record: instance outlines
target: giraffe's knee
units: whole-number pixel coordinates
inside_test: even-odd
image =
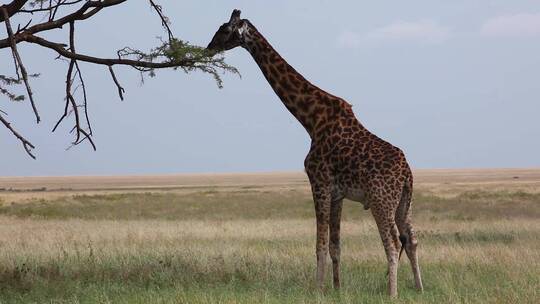
[[[418,245],[418,240],[417,242],[416,238],[414,238],[406,245],[409,247],[405,247],[412,252],[416,251],[416,249]]]
[[[399,251],[403,242],[402,241],[401,235],[400,235],[396,225],[395,224],[391,224],[390,227],[391,234],[391,238],[393,242],[395,249]]]
[[[415,231],[410,227],[407,230],[407,235],[408,243],[412,248],[416,248],[418,244],[418,242]]]

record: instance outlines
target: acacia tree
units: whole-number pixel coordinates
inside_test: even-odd
[[[120,65],[129,66],[137,70],[143,75],[155,76],[155,69],[173,68],[182,70],[187,73],[200,70],[213,76],[218,86],[222,87],[221,72],[239,73],[236,69],[225,62],[223,57],[214,55],[202,47],[193,45],[174,36],[170,26],[170,22],[160,6],[153,0],[147,1],[157,16],[167,36],[154,49],[143,51],[129,46],[116,51],[116,58],[102,58],[82,53],[76,50],[75,43],[76,27],[79,23],[91,18],[103,10],[123,3],[128,0],[14,0],[0,6],[0,24],[4,23],[7,37],[0,39],[0,49],[10,48],[14,67],[12,77],[0,70],[0,95],[12,101],[28,101],[37,124],[41,120],[36,99],[31,88],[31,79],[40,75],[36,73],[29,73],[17,48],[18,44],[25,43],[55,51],[58,55],[57,59],[64,59],[67,63],[64,110],[52,129],[53,133],[64,120],[72,118],[73,124],[71,131],[74,135],[72,146],[87,141],[96,150],[92,129],[87,108],[88,103],[84,78],[79,63],[84,62],[104,66],[111,75],[111,80],[117,88],[119,97],[123,100],[124,89],[114,71],[114,66]],[[20,141],[28,155],[35,159],[33,152],[34,145],[15,129],[6,118],[7,113],[0,109],[0,122]],[[64,28],[70,28],[64,41],[51,41],[41,37],[43,33]],[[26,94],[22,95],[13,93],[12,87],[17,85],[24,86]],[[75,93],[79,88],[82,93],[78,100]],[[15,25],[13,19],[26,20]],[[42,18],[31,18],[36,14],[40,14]],[[46,20],[35,24],[33,20]],[[6,63],[10,60],[1,59]]]

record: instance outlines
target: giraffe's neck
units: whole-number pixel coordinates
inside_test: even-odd
[[[342,114],[354,116],[349,104],[341,99],[327,93],[312,84],[307,80],[283,59],[279,54],[257,30],[253,25],[249,24],[245,37],[245,42],[243,46],[252,56],[257,63],[268,82],[286,107],[296,118],[303,126],[312,138],[333,119]]]

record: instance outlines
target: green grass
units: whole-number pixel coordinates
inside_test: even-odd
[[[300,263],[295,259],[280,259],[258,260],[244,255],[239,257],[240,263],[217,256],[204,264],[193,265],[193,258],[150,255],[141,257],[120,257],[116,260],[98,263],[90,258],[68,261],[58,260],[18,275],[6,273],[1,276],[3,303],[43,303],[46,298],[49,302],[116,303],[174,303],[179,300],[189,303],[214,303],[218,302],[243,303],[280,303],[287,302],[312,303],[317,302],[370,303],[387,302],[384,270],[386,265],[380,261],[362,261],[345,259],[343,270],[344,287],[339,293],[329,289],[324,293],[318,292],[313,283],[314,268],[308,263]],[[473,303],[488,302],[511,303],[533,303],[539,298],[537,288],[540,284],[537,269],[526,269],[518,274],[504,267],[478,262],[454,263],[450,261],[423,263],[423,271],[426,291],[421,295],[414,290],[408,269],[400,272],[399,280],[400,292],[399,302],[446,303]]]
[[[27,286],[22,283],[20,287],[11,289],[3,295],[13,303],[41,303],[48,298],[50,302],[115,303],[175,303],[179,301],[187,303],[214,303],[218,302],[239,303],[289,303],[293,302],[308,303],[322,302],[365,303],[389,302],[385,294],[386,289],[383,263],[364,263],[360,262],[351,267],[344,267],[344,278],[348,283],[339,293],[330,289],[324,293],[318,292],[312,285],[311,278],[296,270],[287,276],[268,276],[266,273],[240,266],[236,269],[231,269],[216,276],[212,274],[198,274],[188,280],[185,275],[186,270],[180,266],[174,269],[165,269],[156,264],[146,266],[150,269],[137,269],[144,275],[124,274],[121,269],[119,274],[105,278],[89,276],[80,276],[67,280],[44,279]],[[525,272],[520,280],[515,280],[500,269],[472,263],[467,265],[446,263],[424,266],[425,293],[421,294],[414,291],[408,276],[399,275],[400,293],[399,302],[444,303],[473,303],[488,302],[511,303],[534,303],[539,293],[534,289],[540,284],[537,274]],[[312,272],[314,269],[308,267],[302,271]],[[520,290],[520,292],[508,293],[507,290]],[[286,267],[286,265],[275,265],[275,267]],[[459,275],[464,271],[467,275]]]
[[[140,219],[191,220],[195,219],[206,220],[265,219],[308,219],[314,217],[313,202],[310,194],[299,190],[287,190],[282,192],[249,190],[229,191],[218,191],[213,189],[190,194],[160,193],[135,193],[100,195],[82,195],[68,196],[51,201],[43,199],[34,199],[22,204],[13,204],[0,206],[0,215],[7,215],[22,218],[28,217],[50,219],[108,219],[123,220]],[[527,218],[531,219],[540,218],[540,194],[502,191],[496,192],[477,191],[461,193],[455,197],[447,198],[425,193],[415,193],[413,206],[415,214],[419,216],[431,216],[434,220],[447,219],[470,221],[481,219]],[[355,220],[370,217],[370,213],[364,211],[360,203],[347,201],[343,214],[343,220]]]
[[[315,286],[315,230],[313,205],[309,193],[302,190],[270,191],[247,189],[224,191],[211,189],[197,193],[181,194],[171,192],[68,196],[52,200],[36,200],[15,204],[4,204],[0,209],[0,303],[338,303],[536,303],[540,296],[540,195],[520,192],[467,192],[449,198],[427,193],[415,193],[414,216],[420,243],[419,251],[425,290],[421,295],[414,290],[411,271],[406,256],[400,263],[398,282],[399,299],[391,301],[386,295],[386,266],[384,252],[371,215],[358,203],[346,201],[342,234],[342,289],[338,293],[332,289],[329,278],[326,291],[320,293]]]

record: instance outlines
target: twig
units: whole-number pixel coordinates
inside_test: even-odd
[[[123,94],[125,91],[125,89],[120,85],[118,80],[116,76],[112,67],[113,66],[109,66],[109,70],[114,82],[116,85],[118,89],[119,96],[122,101],[124,100],[123,95]]]
[[[65,90],[66,94],[65,101],[66,101],[63,114],[53,128],[53,133],[59,125],[69,114],[68,110],[71,105],[71,111],[74,115],[75,119],[75,124],[69,133],[75,132],[76,136],[75,140],[72,142],[72,146],[78,145],[85,140],[88,140],[95,151],[96,147],[91,137],[93,132],[90,123],[87,108],[87,100],[86,87],[80,68],[76,59],[71,59],[66,76],[66,86]],[[83,92],[83,98],[84,102],[82,106],[84,109],[86,124],[89,127],[87,132],[81,125],[81,121],[79,107],[73,95],[77,89],[73,90],[73,85],[74,79],[78,76]],[[75,31],[75,21],[71,21],[70,24],[69,38],[70,44],[69,49],[72,54],[76,52],[74,35]],[[74,77],[73,75],[74,68],[76,70],[76,74]]]
[[[86,123],[89,130],[88,135],[78,124],[77,127],[78,129],[82,130],[91,143],[95,151],[95,146],[93,142],[90,137],[93,134],[89,118],[88,111],[88,104],[86,86],[78,62],[74,59],[74,64],[80,81],[83,93],[83,99],[84,101],[83,105]],[[75,37],[74,39],[75,31],[75,23],[73,20],[70,24],[70,48],[73,54],[76,52],[75,45]]]
[[[25,138],[16,131],[7,120],[6,121],[2,115],[0,115],[0,122],[2,122],[6,128],[10,130],[15,137],[20,140],[23,145],[24,148],[27,153],[31,158],[35,159],[37,158],[33,155],[31,150],[35,148],[35,146]]]
[[[85,140],[88,140],[92,146],[93,150],[96,151],[96,146],[90,134],[88,134],[85,130],[81,129],[80,128],[80,132],[85,136],[79,141],[74,143],[74,145],[78,145],[79,144]]]
[[[89,135],[93,135],[93,133],[88,113],[88,106],[87,95],[86,86],[79,66],[77,61],[75,61],[75,68],[77,69],[77,73],[79,77],[79,80],[81,84],[83,93],[84,107],[84,111],[85,117],[89,131]]]
[[[52,9],[48,10],[49,17],[48,20],[51,21],[53,20],[53,10],[55,9]],[[52,1],[54,0],[49,0],[49,7],[52,7]],[[43,1],[41,4],[41,8],[43,8]],[[62,0],[58,0],[56,1],[60,1]]]
[[[166,30],[168,35],[169,41],[169,42],[172,41],[172,40],[174,36],[171,29],[170,28],[169,23],[169,18],[164,15],[161,6],[156,4],[153,0],[149,0],[151,5],[157,13],[161,20],[162,25]]]
[[[54,9],[61,6],[66,6],[76,4],[84,0],[75,0],[77,1],[59,3],[55,5],[50,5],[49,7],[45,8],[42,7],[37,9],[32,9],[28,10],[22,9],[17,12],[19,13],[28,13],[32,14],[38,12],[51,11],[49,10]]]
[[[76,102],[71,92],[72,83],[73,81],[72,74],[75,63],[75,60],[71,60],[68,70],[66,78],[66,102],[71,104],[71,107],[75,117],[75,124],[74,129],[76,132],[76,139],[74,143],[79,141],[80,137],[80,122],[79,115]]]
[[[31,23],[32,21],[32,19],[30,19],[27,23],[26,25],[21,28],[19,23],[17,31],[15,34],[16,35],[25,30],[26,30]]]

